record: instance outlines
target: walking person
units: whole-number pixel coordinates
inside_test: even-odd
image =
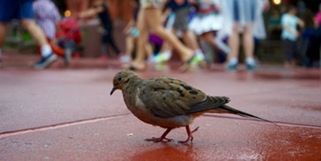
[[[168,0],[165,6],[166,11],[165,12],[165,16],[163,17],[168,17],[168,21],[165,26],[166,26],[166,29],[170,30],[172,33],[178,37],[181,37],[184,43],[185,44],[197,54],[201,56],[203,56],[204,55],[197,41],[196,35],[191,31],[189,27],[189,23],[191,18],[191,14],[193,9],[192,5],[189,1],[191,0]],[[153,58],[154,62],[159,63],[163,61],[167,61],[171,56],[172,52],[172,46],[167,42],[164,46],[165,50],[164,50],[159,54]]]
[[[203,57],[197,54],[194,54],[194,51],[182,44],[174,34],[166,30],[163,26],[163,18],[161,12],[164,3],[159,0],[140,0],[141,7],[139,13],[138,19],[137,26],[140,32],[138,40],[137,53],[136,59],[132,61],[130,68],[134,70],[142,70],[146,68],[145,57],[146,57],[145,53],[145,49],[144,47],[147,42],[148,34],[152,32],[159,36],[167,42],[171,44],[178,52],[180,55],[181,60],[184,64],[183,66],[189,67],[194,64],[196,65],[203,61]]]
[[[56,49],[55,39],[56,37],[58,23],[61,19],[58,9],[54,3],[50,0],[35,0],[33,3],[34,16],[35,20],[38,25],[42,30],[46,37],[48,42],[50,45],[54,53],[58,56],[65,56],[63,55],[59,55],[59,54]]]
[[[24,28],[26,28],[36,41],[40,48],[41,57],[39,61],[37,61],[34,65],[35,68],[39,69],[43,69],[47,67],[57,59],[57,56],[53,53],[51,48],[46,38],[46,37],[40,27],[35,23],[34,18],[33,4],[33,0],[0,0],[0,50],[3,45],[5,36],[6,26],[11,20],[16,19],[20,20],[21,23]]]
[[[108,53],[109,46],[113,51],[114,55],[119,56],[121,52],[114,39],[113,32],[113,22],[109,11],[107,2],[106,2],[103,0],[93,0],[93,1],[90,8],[87,10],[80,13],[78,17],[81,18],[85,18],[89,17],[96,16],[99,18],[103,31],[101,39],[103,46],[103,53]]]

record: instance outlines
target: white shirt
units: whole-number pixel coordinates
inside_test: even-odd
[[[297,26],[299,23],[299,18],[295,16],[288,14],[284,14],[281,19],[282,29],[282,36],[281,34],[282,39],[286,39],[294,41],[298,38],[297,30]],[[288,29],[285,28],[287,27]]]

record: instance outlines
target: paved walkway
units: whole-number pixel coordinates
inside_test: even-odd
[[[180,73],[176,71],[158,72],[149,70],[140,74],[146,78],[159,75],[165,75],[181,79],[210,94],[228,96],[232,99],[230,105],[246,112],[277,122],[281,127],[268,123],[250,120],[231,115],[218,115],[208,114],[195,120],[192,126],[201,128],[194,134],[194,143],[187,145],[182,145],[176,142],[186,138],[185,129],[174,130],[169,136],[176,141],[166,144],[145,142],[144,139],[154,136],[159,136],[164,130],[158,127],[154,127],[143,123],[136,119],[126,108],[119,91],[112,96],[108,96],[112,87],[111,78],[120,69],[104,67],[78,70],[74,68],[68,69],[55,68],[50,70],[38,71],[25,67],[23,63],[20,67],[3,67],[0,72],[0,161],[41,161],[45,160],[108,161],[171,161],[178,160],[191,161],[252,160],[276,160],[289,161],[298,160],[321,161],[321,85],[320,72],[314,71],[306,76],[307,72],[283,70],[271,68],[262,69],[257,73],[252,74],[244,72],[228,73],[221,71],[202,71],[191,73]]]

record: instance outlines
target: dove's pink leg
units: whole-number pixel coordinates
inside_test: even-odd
[[[153,138],[145,139],[146,141],[161,142],[163,141],[168,142],[172,141],[172,139],[170,139],[166,138],[167,134],[172,130],[172,128],[168,128],[162,135],[162,136],[158,138],[154,137]]]
[[[188,137],[185,141],[179,141],[179,142],[184,144],[188,142],[189,141],[191,141],[192,143],[193,139],[192,133],[193,133],[197,131],[199,127],[198,127],[191,131],[189,126],[187,124],[186,129],[186,130]]]

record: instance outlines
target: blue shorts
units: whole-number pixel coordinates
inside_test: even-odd
[[[233,10],[232,8],[233,16],[233,20],[236,22],[241,22],[245,23],[254,22],[256,18],[257,3],[256,0],[234,0],[233,3]]]
[[[33,8],[33,0],[0,0],[0,22],[8,22],[12,20],[13,19],[33,19],[34,15]]]

